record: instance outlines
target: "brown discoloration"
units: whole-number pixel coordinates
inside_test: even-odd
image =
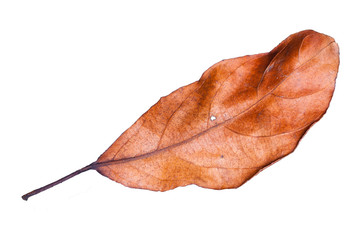
[[[90,169],[95,169],[103,175],[128,187],[162,191],[192,184],[207,188],[218,189],[239,187],[259,172],[293,151],[307,130],[325,114],[333,94],[339,63],[339,49],[333,38],[310,30],[291,35],[268,53],[247,56],[221,61],[205,71],[200,80],[187,86],[181,88],[162,98],[144,114],[126,131],[93,163],[52,183],[24,195],[24,200]]]
[[[207,70],[199,81],[182,89],[179,95],[178,90],[172,93],[154,106],[138,120],[146,122],[139,128],[136,124],[127,131],[132,132],[132,128],[136,128],[136,133],[132,136],[126,135],[127,141],[122,140],[122,135],[97,161],[97,170],[104,175],[118,182],[131,187],[163,191],[190,184],[196,184],[203,187],[218,189],[238,187],[266,166],[292,152],[301,138],[312,124],[320,119],[327,109],[333,93],[339,62],[337,45],[331,37],[310,30],[291,35],[269,53],[248,56],[221,61]],[[150,142],[151,146],[144,143]]]

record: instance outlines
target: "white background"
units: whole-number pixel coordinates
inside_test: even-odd
[[[0,212],[1,226],[0,239],[278,239],[360,239],[359,185],[360,181],[359,132],[359,8],[354,1],[177,1],[62,1],[0,1],[0,94],[1,114],[0,121],[1,185]],[[108,179],[93,171],[89,171],[32,198],[25,202],[19,197],[27,192],[48,183],[92,162],[125,130],[143,113],[161,97],[182,86],[198,80],[202,73],[213,64],[223,59],[269,51],[289,35],[303,29],[312,29],[333,36],[340,46],[341,61],[335,93],[328,112],[305,136],[294,153],[264,171],[238,189],[218,191],[189,186],[162,193],[127,188]]]

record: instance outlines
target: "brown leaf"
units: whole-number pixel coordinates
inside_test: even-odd
[[[292,152],[301,138],[311,126],[323,116],[327,109],[333,94],[339,63],[338,47],[333,38],[309,29],[290,36],[270,52],[224,60],[212,66],[204,73],[199,81],[181,88],[164,97],[137,120],[135,124],[122,134],[98,160],[80,171],[95,169],[101,174],[126,186],[161,191],[191,184],[213,189],[236,188],[267,166]],[[79,173],[76,172],[60,180],[63,181]],[[33,194],[25,195],[26,199]]]

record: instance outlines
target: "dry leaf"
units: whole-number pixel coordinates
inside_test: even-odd
[[[338,47],[333,38],[309,29],[290,36],[268,53],[246,56],[222,61],[212,66],[204,73],[199,81],[181,88],[162,98],[143,115],[102,154],[97,161],[55,182],[22,196],[25,200],[29,197],[87,170],[95,169],[101,174],[126,186],[161,191],[191,184],[214,189],[237,188],[267,166],[292,152],[301,138],[311,126],[323,116],[327,109],[333,94],[339,63]]]

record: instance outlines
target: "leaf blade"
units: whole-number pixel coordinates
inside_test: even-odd
[[[332,97],[338,65],[338,52],[337,45],[331,37],[308,30],[292,35],[267,54],[261,54],[222,61],[209,68],[197,82],[181,88],[160,100],[117,140],[96,162],[97,170],[111,179],[130,187],[164,191],[180,186],[194,184],[204,187],[218,189],[238,187],[268,165],[292,152],[301,138],[313,123],[319,120],[326,110]],[[331,56],[331,63],[322,59],[320,66],[319,77],[309,77],[311,71],[305,74],[309,79],[328,79],[304,91],[305,84],[295,84],[292,75],[306,64],[321,55],[324,49],[328,49],[326,56]],[[299,95],[294,92],[294,86],[300,86]],[[312,107],[315,98],[320,100],[316,106]],[[313,90],[320,85],[321,91]],[[284,84],[285,80],[293,84]],[[300,114],[304,115],[301,122]],[[304,75],[304,69],[299,74]],[[302,101],[298,101],[300,94]]]

